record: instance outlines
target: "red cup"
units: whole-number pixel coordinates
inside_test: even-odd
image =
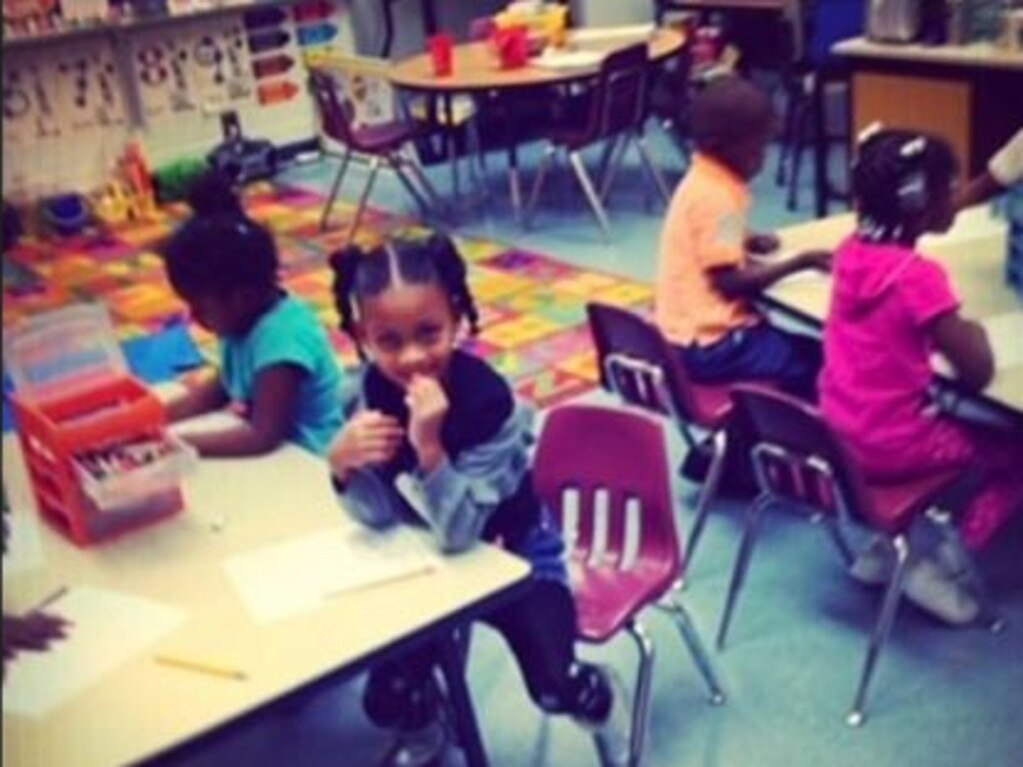
[[[521,67],[526,65],[529,52],[528,31],[525,25],[515,25],[504,28],[500,28],[495,31],[495,41],[498,51],[501,67],[505,69],[512,69]]]
[[[432,62],[434,74],[439,77],[451,75],[453,68],[453,51],[454,41],[452,35],[445,33],[440,33],[430,37],[427,41],[427,46]]]

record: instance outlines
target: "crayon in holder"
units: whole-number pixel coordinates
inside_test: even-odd
[[[40,315],[7,332],[4,341],[4,362],[16,388],[11,397],[25,464],[37,506],[43,518],[81,547],[90,545],[164,518],[182,509],[181,477],[197,460],[193,449],[166,434],[164,407],[147,386],[129,373],[103,305],[81,305]],[[93,471],[95,455],[123,455],[128,445],[160,446],[138,460],[106,464],[103,472]]]

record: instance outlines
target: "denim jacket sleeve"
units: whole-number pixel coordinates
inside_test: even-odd
[[[468,548],[479,538],[490,516],[502,501],[514,494],[529,467],[529,450],[532,440],[533,411],[527,404],[517,402],[511,415],[491,440],[460,452],[453,462],[446,459],[430,474],[413,476],[409,483],[422,502],[410,504],[430,527],[440,548],[447,552],[456,552]]]
[[[397,523],[403,519],[401,500],[392,487],[386,484],[374,471],[366,469],[358,469],[351,472],[343,487],[335,483],[339,502],[347,513],[357,521],[371,528],[382,529]]]

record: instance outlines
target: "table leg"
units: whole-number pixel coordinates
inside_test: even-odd
[[[456,125],[454,121],[453,94],[445,93],[443,97],[444,120],[447,138],[447,149],[451,168],[453,196],[457,202],[460,198],[460,185],[458,164]]]
[[[508,150],[510,197],[515,220],[518,225],[522,225],[523,220],[522,213],[522,205],[521,188],[519,176],[517,148],[516,144],[512,143]]]
[[[453,635],[442,644],[441,666],[454,716],[454,724],[457,736],[469,767],[484,767],[488,764],[465,678],[465,652]]]
[[[826,78],[823,67],[813,77],[812,96],[812,112],[814,143],[813,151],[814,159],[814,180],[815,212],[818,219],[827,215],[829,191],[828,170],[828,138],[825,134],[826,130],[825,102]]]

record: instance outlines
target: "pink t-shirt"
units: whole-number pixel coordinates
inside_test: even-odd
[[[929,361],[933,349],[928,325],[939,316],[960,306],[943,266],[905,246],[870,243],[851,235],[835,252],[831,306],[824,330],[824,367],[819,380],[820,405],[827,421],[845,437],[857,458],[867,466],[883,464],[884,457],[917,438],[931,420],[925,413],[928,388],[934,375]]]

